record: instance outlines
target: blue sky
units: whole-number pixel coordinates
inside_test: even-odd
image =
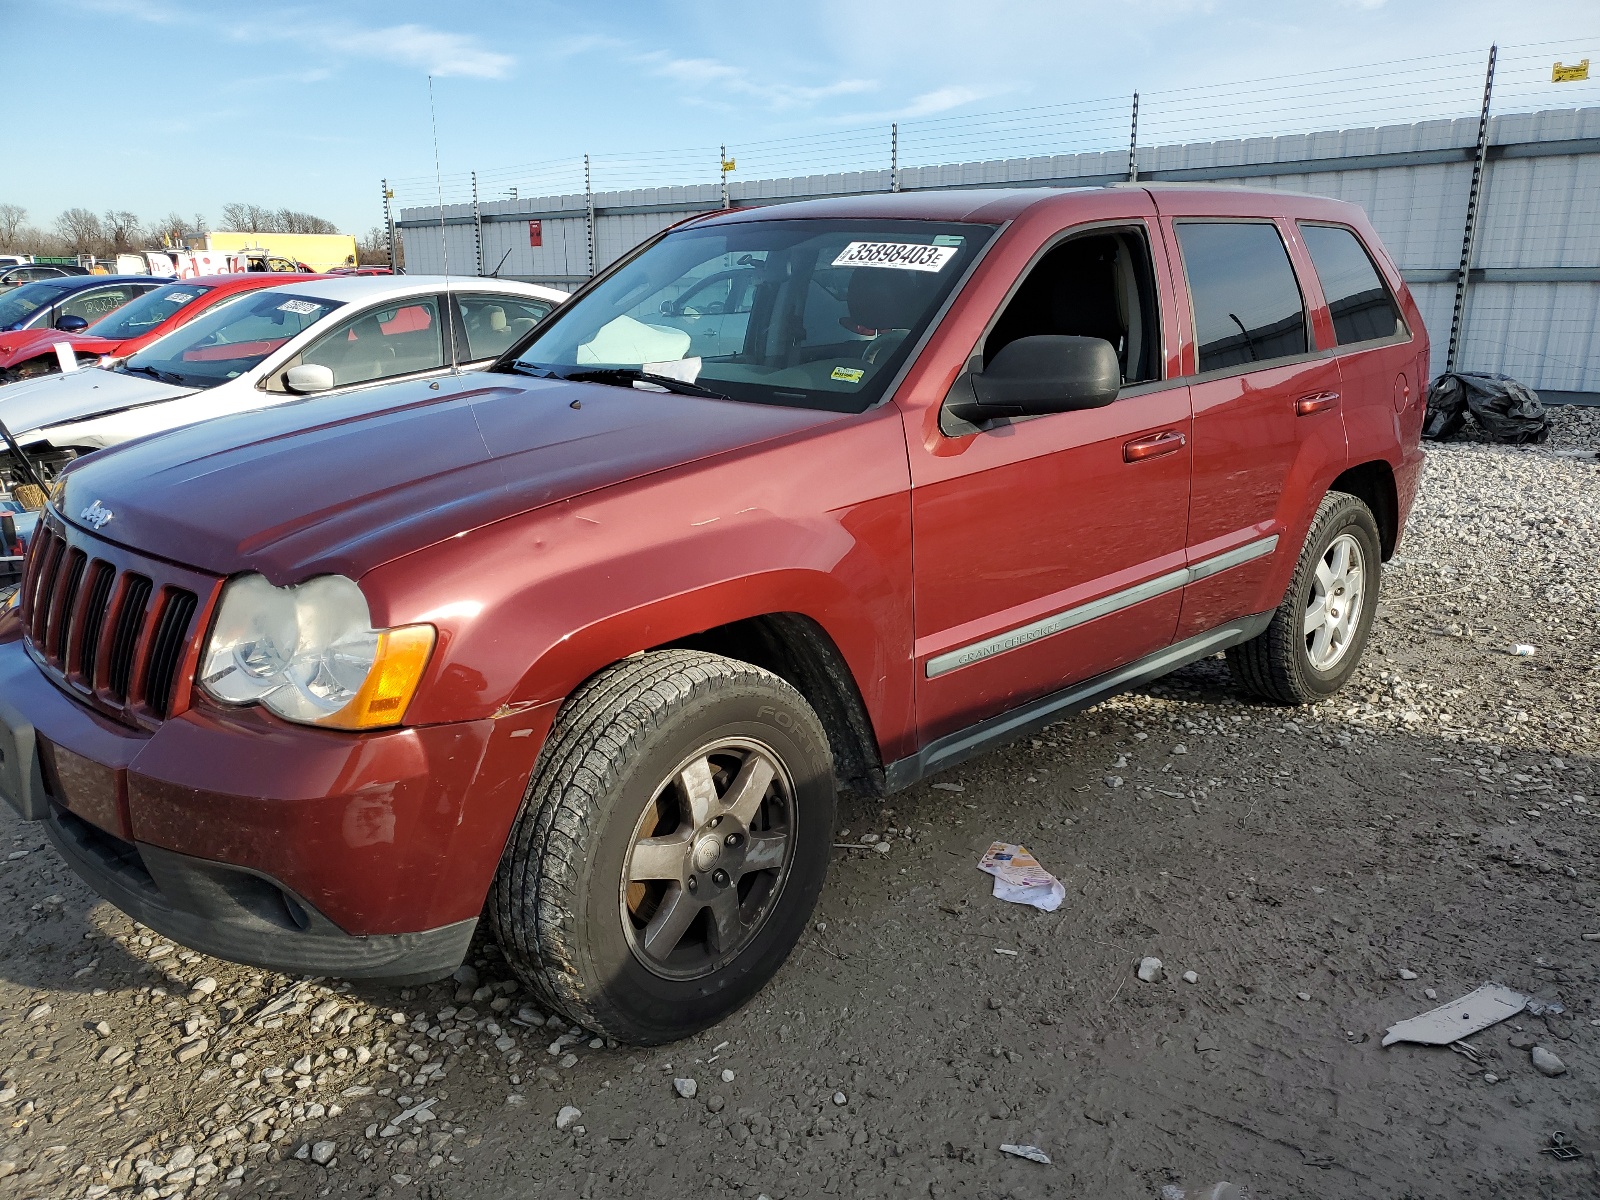
[[[0,43],[27,51],[8,57],[4,87],[12,102],[0,156],[0,202],[22,203],[40,225],[69,205],[216,216],[230,200],[316,212],[359,234],[380,220],[379,177],[405,177],[404,198],[427,199],[434,160],[426,76],[433,74],[440,152],[449,198],[461,198],[467,169],[484,173],[486,190],[520,182],[523,195],[572,178],[577,156],[592,150],[613,184],[714,170],[715,146],[726,141],[746,171],[881,152],[887,166],[887,123],[905,121],[906,145],[936,155],[945,134],[950,155],[971,158],[975,126],[961,119],[990,112],[1108,98],[1045,126],[1045,149],[1107,148],[1125,136],[1122,98],[1133,90],[1180,93],[1148,101],[1148,118],[1194,138],[1252,106],[1264,121],[1297,111],[1283,95],[1335,106],[1366,96],[1367,112],[1404,117],[1412,100],[1458,105],[1482,77],[1476,54],[1493,39],[1531,47],[1518,60],[1528,81],[1567,51],[1600,48],[1600,7],[1562,0],[1230,0],[983,0],[834,0],[566,3],[505,0],[492,4],[204,2],[200,0],[0,0]],[[1180,88],[1238,83],[1233,91],[1189,104]],[[1594,104],[1600,96],[1586,84],[1559,99]],[[788,137],[812,140],[762,148],[755,144]],[[1173,118],[1186,104],[1196,115],[1186,124]]]

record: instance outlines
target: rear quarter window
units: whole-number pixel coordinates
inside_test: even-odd
[[[1352,230],[1338,226],[1301,224],[1300,231],[1311,257],[1331,315],[1337,344],[1343,346],[1390,338],[1407,332],[1396,303],[1366,249]]]

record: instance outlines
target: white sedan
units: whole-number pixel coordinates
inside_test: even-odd
[[[340,393],[393,381],[484,368],[567,297],[557,289],[496,279],[428,276],[355,276],[312,280],[245,293],[221,304],[123,360],[93,369],[41,377],[0,387],[0,419],[46,475],[75,455],[226,414],[269,406],[323,393]],[[14,467],[2,473],[22,482]]]

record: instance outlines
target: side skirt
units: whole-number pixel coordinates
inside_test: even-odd
[[[1257,636],[1270,624],[1274,612],[1239,618],[1096,677],[1081,682],[942,737],[922,748],[918,753],[888,764],[884,772],[884,794],[900,791],[980,753],[1037,730],[1113,696]]]

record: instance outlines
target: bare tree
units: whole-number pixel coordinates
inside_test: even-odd
[[[337,224],[315,215],[285,208],[273,210],[257,205],[234,202],[224,205],[222,211],[222,223],[229,231],[259,233],[305,233],[328,234],[339,232]]]
[[[373,226],[358,242],[358,262],[364,265],[388,265],[389,261],[388,243],[384,226]]]
[[[125,210],[109,210],[104,214],[102,226],[105,239],[109,242],[109,251],[114,254],[138,249],[144,238],[141,222],[137,215]]]
[[[196,213],[194,217],[192,226],[193,232],[200,236],[210,231],[210,227],[206,217],[200,213]]]
[[[104,241],[104,233],[100,218],[92,211],[77,206],[61,213],[56,220],[56,229],[72,254],[90,254],[101,248]]]
[[[276,224],[274,232],[320,234],[331,234],[340,232],[334,223],[308,213],[282,209],[275,214]]]
[[[10,203],[0,203],[0,248],[13,249],[18,245],[18,235],[26,220],[27,212],[23,206]]]
[[[182,241],[190,229],[189,222],[175,211],[148,225],[148,233],[151,240],[166,245],[175,245]]]

